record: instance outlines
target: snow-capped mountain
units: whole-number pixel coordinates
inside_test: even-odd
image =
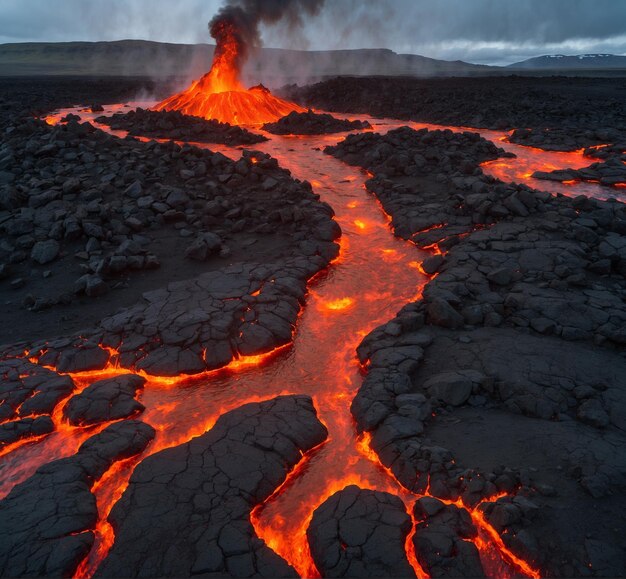
[[[615,55],[611,54],[592,54],[570,55],[556,54],[558,55],[547,55],[529,59],[509,65],[509,68],[528,69],[593,69],[597,68],[608,69],[626,69],[626,56]]]

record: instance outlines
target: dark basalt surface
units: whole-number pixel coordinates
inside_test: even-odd
[[[296,181],[271,158],[261,153],[248,153],[235,162],[218,153],[172,143],[144,143],[131,139],[120,139],[73,120],[53,128],[32,118],[7,125],[0,150],[0,229],[5,237],[0,249],[0,292],[3,296],[4,335],[0,330],[0,342],[71,333],[94,324],[119,308],[137,303],[144,292],[167,285],[171,279],[189,280],[224,265],[225,260],[236,263],[246,259],[252,245],[262,262],[307,260],[305,280],[333,258],[338,248],[332,242],[340,234],[329,207],[318,201],[309,184]],[[41,328],[47,328],[48,335],[42,335]]]
[[[64,408],[64,414],[71,425],[86,425],[128,418],[144,411],[145,407],[135,399],[138,391],[142,389],[146,379],[134,374],[123,374],[111,379],[106,379],[94,382],[79,394],[72,397]]]
[[[357,120],[353,121],[345,119],[339,119],[327,114],[317,114],[310,110],[304,113],[293,112],[274,123],[268,123],[263,126],[263,130],[278,135],[311,135],[328,134],[367,129],[372,128],[369,122]]]
[[[238,357],[266,353],[290,343],[300,309],[304,303],[307,280],[328,264],[337,249],[330,240],[325,247],[332,252],[326,257],[317,254],[317,244],[310,244],[310,257],[291,258],[280,264],[230,266],[219,271],[208,273],[188,281],[174,282],[163,288],[144,294],[142,302],[104,319],[95,329],[87,330],[79,337],[44,341],[29,345],[29,355],[35,356],[41,364],[52,365],[62,372],[72,372],[101,369],[113,361],[128,369],[144,370],[153,375],[170,376],[199,373],[223,367]],[[23,347],[6,347],[5,355],[21,355]],[[107,347],[117,348],[119,353],[112,356]],[[327,239],[337,235],[332,228]]]
[[[349,486],[333,495],[315,510],[307,534],[313,560],[323,577],[416,577],[407,560],[404,543],[413,525],[400,498],[391,494],[361,489],[356,486]]]
[[[234,146],[241,145],[249,145],[266,141],[267,138],[236,126],[214,120],[207,120],[202,118],[184,114],[178,111],[155,111],[138,108],[125,113],[120,113],[109,116],[102,116],[95,119],[97,123],[105,124],[115,130],[124,130],[133,136],[148,137],[181,141],[225,144]]]
[[[4,359],[0,363],[0,449],[24,439],[29,439],[46,435],[54,431],[54,425],[50,415],[59,402],[71,394],[75,387],[74,383],[69,376],[61,376],[55,372],[37,365],[25,359]]]
[[[426,246],[445,237],[456,239],[457,235],[468,232],[473,226],[472,218],[457,210],[458,200],[445,185],[445,176],[457,171],[460,177],[472,183],[479,180],[479,163],[510,155],[475,133],[454,133],[450,130],[438,131],[419,130],[415,131],[405,126],[383,135],[375,134],[350,135],[338,145],[327,147],[326,152],[351,165],[357,164],[376,171],[380,180],[368,181],[368,187],[376,191],[386,210],[392,217],[392,224],[396,234]],[[417,192],[411,187],[412,179],[430,177],[429,186]],[[398,211],[404,200],[413,199],[420,196],[420,205],[415,204]],[[422,234],[422,230],[431,230]],[[397,180],[392,183],[389,179]]]
[[[284,89],[285,96],[303,105],[330,111],[369,114],[373,116],[448,125],[506,130],[514,130],[510,138],[512,142],[553,151],[571,151],[591,146],[614,145],[626,142],[626,102],[623,96],[626,85],[625,79],[537,78],[508,77],[475,79],[461,78],[452,79],[337,78],[305,87],[291,86]]]
[[[1,360],[0,365],[0,375],[2,379],[0,383],[0,421],[30,416],[34,414],[51,413],[55,406],[72,392],[75,386],[70,376],[60,376],[56,372],[40,366],[22,358]]]
[[[83,102],[90,109],[93,105],[97,108],[103,104],[112,104],[145,98],[146,93],[158,100],[173,94],[180,82],[176,79],[156,79],[145,77],[99,77],[95,75],[91,77],[54,76],[40,76],[0,77],[0,125],[13,122],[16,117],[25,118],[42,115],[58,108],[67,108]]]
[[[472,540],[477,538],[478,533],[468,512],[453,505],[446,505],[435,498],[423,497],[416,502],[414,508],[414,516],[417,523],[413,540],[416,556],[420,564],[432,578],[448,578],[467,577],[477,578],[485,576],[478,550]]]
[[[0,502],[0,576],[5,577],[71,577],[94,543],[93,529],[98,519],[96,500],[90,490],[95,482],[117,461],[137,455],[143,451],[156,433],[149,425],[136,421],[125,421],[112,425],[86,441],[74,456],[52,462],[39,468],[30,478],[13,488],[7,497]]]
[[[395,233],[420,247],[439,250],[422,267],[435,277],[425,288],[423,301],[405,306],[396,318],[368,335],[357,352],[368,373],[351,409],[359,429],[372,432],[372,447],[405,487],[480,509],[512,551],[551,576],[617,576],[626,570],[626,462],[624,458],[626,305],[626,213],[621,203],[558,197],[486,178],[477,165],[504,152],[476,135],[401,129],[386,136],[356,135],[328,152],[376,174],[367,184],[392,217]],[[309,279],[336,257],[339,231],[328,206],[268,156],[248,151],[239,162],[193,147],[114,138],[75,121],[53,128],[27,118],[35,107],[58,108],[66,97],[21,95],[19,83],[0,100],[0,223],[5,237],[0,249],[0,291],[7,296],[1,366],[0,446],[51,433],[53,409],[75,389],[72,379],[41,367],[53,364],[59,372],[98,370],[110,364],[160,375],[192,374],[222,367],[237,357],[266,352],[290,342]],[[308,397],[290,396],[245,406],[223,415],[209,433],[146,458],[134,471],[128,489],[109,515],[117,541],[96,574],[100,576],[294,576],[296,571],[261,542],[250,523],[250,510],[269,496],[308,452],[328,436]],[[148,425],[124,419],[86,441],[75,456],[44,465],[0,502],[0,576],[70,576],[90,549],[98,513],[91,487],[116,461],[142,453],[155,433]],[[459,123],[530,126],[572,118],[572,123],[621,126],[624,103],[616,98],[622,81],[607,82],[606,97],[592,111],[588,92],[574,83],[554,102],[547,98],[552,80],[520,102],[520,84],[511,78],[508,88],[497,81],[419,81],[395,79],[398,88],[386,95],[377,79],[376,99],[361,105],[393,117],[416,113]],[[308,532],[317,563],[329,573],[413,576],[403,553],[409,518],[397,498],[352,487],[335,495],[318,509]],[[415,552],[431,576],[480,576],[484,572],[472,542],[477,531],[464,510],[429,497],[415,504]],[[140,379],[125,377],[94,383],[69,400],[64,412],[74,423],[85,424],[134,416],[143,409],[136,399]],[[47,313],[63,310],[62,294],[88,330],[57,324]],[[358,113],[355,101],[372,95],[329,91],[327,97]],[[624,153],[616,143],[588,154],[603,160]],[[370,86],[371,79],[338,79],[325,87]],[[59,280],[74,281],[79,273],[83,281],[70,291]],[[487,110],[484,106],[489,90],[500,95]],[[42,327],[71,337],[50,339]],[[102,96],[118,94],[105,82]]]
[[[465,135],[430,135],[430,160],[415,162],[414,151],[424,134],[400,128],[399,135],[354,137],[327,151],[353,164],[365,167],[376,176],[367,183],[392,217],[395,234],[442,253],[425,261],[423,269],[437,275],[424,289],[422,301],[405,307],[394,320],[371,333],[358,348],[361,361],[368,364],[368,374],[351,408],[360,428],[373,432],[372,446],[404,485],[446,499],[462,498],[465,504],[475,505],[503,490],[521,499],[498,524],[505,544],[546,573],[554,576],[620,575],[625,567],[623,534],[626,463],[614,450],[625,443],[621,427],[626,409],[624,342],[626,281],[626,211],[622,203],[553,196],[518,185],[506,185],[482,174],[479,140],[475,148],[460,147]],[[454,162],[440,162],[456,144],[460,152]],[[503,511],[504,507],[481,505],[490,513]]]
[[[571,169],[555,170],[551,172],[545,172],[539,171],[532,174],[533,178],[563,182],[576,180],[596,182],[606,186],[626,185],[626,165],[619,155],[610,157],[604,162],[600,162],[594,163],[587,167],[580,169]]]
[[[541,130],[525,129],[515,129],[509,137],[510,142],[522,145],[550,151],[573,151],[590,147],[614,143],[625,136],[623,131],[611,128],[591,129],[567,129],[555,127]]]
[[[284,88],[284,95],[302,105],[328,111],[370,115],[385,118],[394,118],[448,125],[497,129],[544,128],[561,129],[568,140],[579,130],[597,130],[619,131],[623,138],[626,127],[626,105],[623,95],[626,80],[622,78],[608,79],[554,78],[530,78],[516,77],[427,79],[387,77],[340,77],[304,87],[292,86]]]
[[[288,396],[261,403],[249,404],[221,416],[209,432],[182,445],[152,455],[139,464],[133,473],[127,490],[113,509],[109,518],[115,530],[116,540],[108,556],[96,572],[96,577],[187,577],[194,575],[249,577],[297,577],[296,571],[257,538],[249,519],[251,509],[269,497],[302,458],[302,454],[323,442],[327,435],[326,429],[318,420],[310,398],[303,396]]]

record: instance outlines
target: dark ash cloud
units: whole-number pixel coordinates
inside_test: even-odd
[[[209,24],[210,35],[216,40],[218,47],[223,46],[228,39],[229,35],[233,36],[238,48],[237,53],[240,67],[245,62],[251,52],[262,45],[260,25],[275,25],[279,23],[285,23],[288,32],[292,33],[294,29],[302,27],[306,18],[317,15],[322,8],[325,0],[226,0],[225,4],[212,19]]]

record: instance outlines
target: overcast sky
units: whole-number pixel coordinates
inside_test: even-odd
[[[419,54],[435,58],[491,64],[506,64],[544,54],[614,53],[626,55],[626,0],[326,0],[326,5],[318,16],[308,19],[303,29],[297,35],[289,35],[279,26],[263,30],[265,46],[284,48],[328,49],[333,48],[389,48],[397,52]],[[208,42],[207,23],[221,5],[221,0],[0,0],[0,42],[143,39],[179,43]]]

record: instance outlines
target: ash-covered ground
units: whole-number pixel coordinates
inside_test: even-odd
[[[323,577],[414,577],[416,561],[431,577],[475,577],[494,573],[481,551],[479,520],[486,520],[519,565],[512,568],[520,575],[611,577],[626,574],[626,463],[623,452],[626,417],[626,209],[620,202],[557,196],[485,177],[479,163],[505,156],[504,150],[475,134],[401,128],[386,135],[358,131],[325,152],[372,174],[366,185],[391,217],[394,234],[431,253],[419,266],[430,277],[420,300],[406,305],[396,317],[364,338],[357,352],[366,376],[351,405],[357,428],[371,436],[371,448],[405,488],[421,496],[407,513],[401,500],[392,494],[349,486],[318,506],[306,530],[312,558]],[[71,119],[53,127],[34,117],[71,104],[120,103],[149,88],[143,80],[96,79],[91,83],[31,79],[0,82],[0,274],[1,309],[0,462],[24,441],[40,441],[66,423],[86,429],[84,441],[73,455],[41,466],[0,501],[0,576],[73,575],[93,547],[100,518],[93,485],[116,464],[141,454],[156,434],[142,419],[144,376],[174,377],[221,368],[242,356],[253,356],[290,343],[307,296],[307,282],[337,258],[340,232],[331,207],[266,154],[247,150],[239,161],[191,145],[122,139]],[[249,513],[274,493],[306,453],[323,443],[328,434],[309,397],[289,395],[247,405],[222,415],[207,433],[146,458],[135,469],[127,489],[108,516],[116,537],[96,576],[294,576],[296,570],[257,537]],[[303,105],[331,111],[463,126],[521,129],[512,139],[548,150],[594,149],[601,167],[546,178],[610,179],[623,164],[626,135],[626,82],[619,79],[425,79],[334,79],[316,86],[288,90]],[[172,136],[170,125],[149,128],[149,114],[132,124],[138,136],[182,139],[202,130],[193,125]],[[114,351],[123,374],[91,383],[79,392],[73,375],[107,368]],[[287,124],[291,133],[334,130],[313,117]]]

